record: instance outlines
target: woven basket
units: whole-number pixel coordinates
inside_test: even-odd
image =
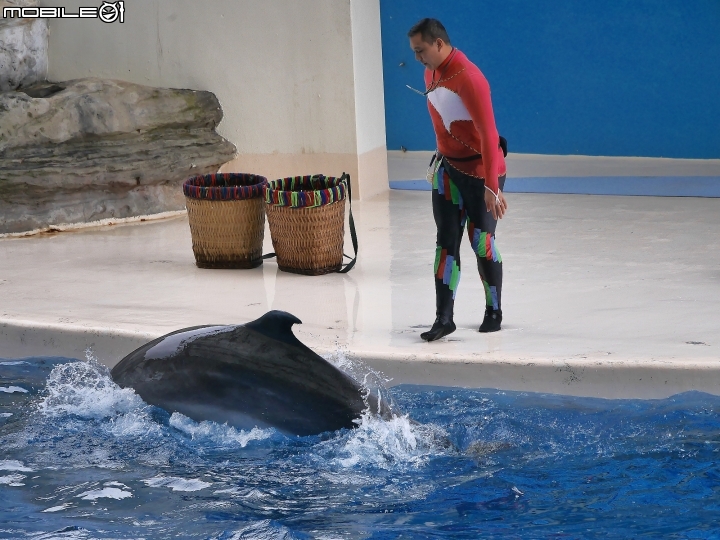
[[[228,173],[199,176],[188,179],[183,185],[192,239],[192,244],[197,266],[201,268],[253,268],[262,264],[262,249],[264,233],[264,210],[263,189],[266,183],[266,178],[251,174]]]
[[[265,188],[265,197],[266,209],[273,246],[277,257],[278,266],[282,271],[308,275],[319,275],[335,272],[341,269],[343,258],[345,203],[347,191],[347,182],[344,178],[326,177],[321,175],[284,178],[268,182]]]

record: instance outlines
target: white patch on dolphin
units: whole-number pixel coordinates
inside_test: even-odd
[[[178,353],[188,344],[199,338],[217,334],[232,327],[226,325],[224,326],[211,326],[178,333],[165,338],[159,343],[145,352],[145,360],[161,359]]]
[[[439,114],[445,127],[449,133],[452,122],[466,120],[473,121],[467,109],[458,94],[444,87],[439,87],[427,95],[428,99]]]
[[[29,364],[29,362],[23,361],[3,361],[5,362],[0,362],[0,366],[12,366]]]

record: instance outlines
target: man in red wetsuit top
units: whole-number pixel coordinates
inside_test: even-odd
[[[502,191],[506,173],[505,160],[494,118],[489,85],[481,71],[460,51],[452,46],[445,28],[437,19],[425,18],[407,32],[415,58],[425,66],[425,93],[437,141],[437,152],[428,175],[433,184],[432,197],[433,213],[437,228],[437,239],[435,263],[436,319],[431,329],[420,336],[427,341],[434,341],[453,332],[456,328],[453,319],[454,300],[460,276],[460,244],[465,226],[478,263],[478,269],[485,289],[486,311],[479,332],[491,332],[500,330],[502,318],[501,304],[502,260],[495,244],[495,231],[498,219],[502,218],[508,206]]]

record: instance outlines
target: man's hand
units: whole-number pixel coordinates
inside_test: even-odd
[[[503,193],[498,189],[498,197],[496,200],[495,194],[488,189],[485,189],[485,198],[484,196],[487,211],[490,212],[495,220],[501,219],[507,210],[508,205]]]

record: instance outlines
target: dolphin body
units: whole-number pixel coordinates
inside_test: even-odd
[[[290,313],[271,310],[259,319],[243,325],[191,327],[173,332],[144,345],[121,360],[111,371],[112,378],[121,387],[131,387],[148,403],[172,412],[179,412],[197,421],[209,420],[228,424],[241,429],[274,427],[287,434],[306,436],[339,429],[357,427],[357,421],[367,407],[387,418],[390,413],[388,407],[374,395],[367,392],[354,380],[333,366],[299,341],[292,332],[292,325],[302,322]]]

